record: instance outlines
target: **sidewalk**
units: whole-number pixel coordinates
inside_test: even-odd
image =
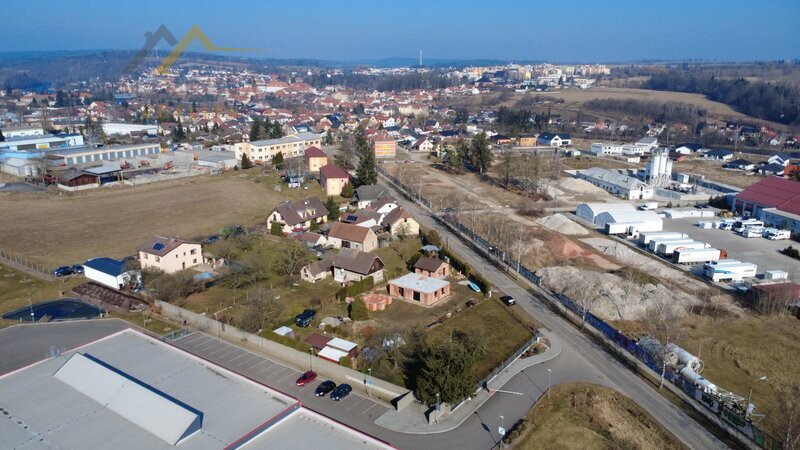
[[[449,431],[459,426],[491,397],[486,389],[481,389],[474,397],[463,403],[454,411],[447,415],[443,415],[436,423],[429,424],[425,415],[428,408],[415,402],[399,412],[393,409],[388,411],[376,419],[374,423],[378,425],[396,432],[416,434],[424,434],[439,433]],[[499,389],[524,369],[550,360],[558,356],[561,352],[561,341],[549,331],[541,331],[542,335],[549,341],[550,346],[544,353],[526,358],[518,358],[488,383],[488,388],[493,391]]]

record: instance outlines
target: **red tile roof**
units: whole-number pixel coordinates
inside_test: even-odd
[[[776,177],[768,177],[736,194],[737,201],[745,201],[759,205],[764,208],[777,208],[778,210],[794,214],[800,214],[800,182]]]
[[[339,167],[332,164],[328,164],[320,168],[320,175],[326,179],[333,179],[340,178],[349,179],[349,174]]]
[[[308,157],[327,157],[327,155],[320,149],[317,147],[313,146],[308,148],[305,151],[305,156]]]

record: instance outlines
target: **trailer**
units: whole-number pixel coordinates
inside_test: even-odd
[[[735,260],[721,260],[706,263],[703,267],[703,272],[705,276],[715,282],[726,281],[741,281],[745,278],[751,278],[756,276],[757,270],[757,265],[752,263]]]
[[[675,249],[672,255],[672,262],[678,264],[695,265],[697,264],[720,260],[721,252],[719,249],[713,248],[705,248],[697,249],[685,248]]]
[[[686,237],[682,237],[678,238],[672,237],[674,238],[658,238],[651,240],[648,244],[648,250],[652,253],[656,253],[659,245],[663,243],[674,242],[683,243],[687,243],[694,242],[693,238]]]
[[[639,210],[646,211],[651,210],[655,210],[659,207],[657,202],[648,202],[644,204],[639,206]]]
[[[692,241],[687,243],[669,242],[661,243],[656,249],[656,253],[660,255],[667,256],[671,256],[676,250],[683,249],[704,249],[710,247],[708,244],[701,242],[696,241]]]
[[[713,222],[705,221],[701,221],[697,224],[699,228],[704,229],[710,229],[715,228],[715,224]]]
[[[755,238],[762,237],[764,233],[764,228],[756,226],[750,226],[741,231],[741,235],[746,238]]]
[[[768,239],[773,240],[783,240],[791,238],[791,232],[788,230],[781,230],[772,228],[765,230],[763,236]]]
[[[657,232],[644,232],[640,233],[639,240],[639,245],[646,248],[650,241],[656,238],[684,238],[688,236],[684,233],[665,231],[659,231]]]

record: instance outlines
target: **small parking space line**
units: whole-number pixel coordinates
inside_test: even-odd
[[[222,346],[220,342],[212,340],[208,341],[210,342],[204,342],[200,344],[197,345],[196,348],[201,351],[206,351],[217,346]]]
[[[263,359],[261,359],[253,365],[247,368],[246,370],[251,370],[258,366],[263,364],[267,362],[267,360]]]
[[[249,356],[250,354],[246,352],[240,351],[242,350],[238,350],[233,352],[232,353],[237,356],[233,356],[235,357],[229,359],[230,362],[233,362],[241,358]],[[237,352],[241,354],[236,355]]]
[[[208,354],[208,356],[212,356],[218,353],[223,352],[223,354],[219,357],[224,356],[224,352],[230,351],[228,350],[230,349],[226,346],[219,346],[221,347]]]
[[[378,406],[378,403],[372,402],[372,405],[371,405],[360,414],[364,415],[368,414],[366,413],[368,412],[375,407]]]
[[[261,359],[252,355],[249,355],[248,357],[244,359],[237,362],[236,365],[241,366],[248,366],[254,362],[258,360]]]
[[[189,344],[198,341],[206,339],[206,336],[196,333],[191,333],[178,339],[181,343]]]
[[[295,375],[296,374],[292,372],[294,371],[289,370],[291,371],[287,374],[283,376],[279,379],[278,378],[277,382],[280,382],[291,377]]]

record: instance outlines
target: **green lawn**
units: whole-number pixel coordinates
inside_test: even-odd
[[[68,296],[71,289],[78,284],[86,281],[82,276],[76,276],[59,279],[52,281],[44,281],[13,269],[4,265],[0,265],[0,314],[8,312],[29,304],[29,301],[36,303],[44,300],[53,299],[63,296]],[[18,322],[0,320],[0,327],[12,325]]]

